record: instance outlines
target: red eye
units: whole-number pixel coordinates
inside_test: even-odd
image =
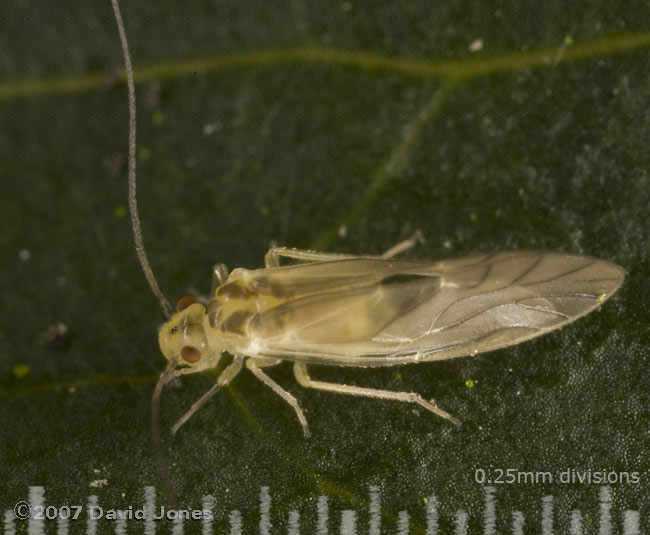
[[[201,357],[201,352],[194,347],[190,346],[185,346],[181,348],[180,355],[182,359],[186,362],[191,364],[195,363],[199,361]]]
[[[183,310],[192,304],[196,303],[197,302],[195,298],[191,296],[184,296],[179,299],[176,304],[176,312],[179,312]]]

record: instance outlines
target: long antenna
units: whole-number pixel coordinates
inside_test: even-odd
[[[175,363],[170,362],[166,368],[160,375],[155,387],[152,399],[151,412],[151,426],[155,460],[162,479],[164,489],[170,504],[173,508],[177,508],[177,499],[175,494],[168,463],[163,451],[159,425],[159,417],[160,399],[164,385],[174,376],[175,367]],[[118,0],[111,0],[115,2]]]
[[[172,307],[160,289],[149,263],[143,241],[136,197],[136,106],[133,71],[129,51],[128,43],[121,14],[117,0],[111,0],[117,24],[123,52],[128,93],[129,109],[129,140],[128,163],[128,202],[136,252],[143,272],[152,291],[158,299],[164,314],[169,318],[172,314]]]
[[[158,298],[164,313],[169,318],[172,313],[172,308],[160,289],[148,261],[142,237],[141,227],[137,209],[136,188],[136,106],[133,71],[129,51],[128,43],[120,10],[118,0],[111,0],[117,24],[123,52],[128,91],[129,111],[129,144],[128,167],[128,181],[129,185],[128,200],[136,251],[140,264],[151,289]],[[155,460],[162,478],[166,494],[173,508],[176,508],[176,499],[167,462],[162,449],[159,427],[159,414],[160,398],[164,385],[174,374],[175,363],[170,362],[167,367],[160,375],[153,394],[151,413],[152,417],[152,431]]]

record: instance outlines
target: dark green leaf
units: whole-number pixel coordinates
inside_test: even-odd
[[[551,472],[555,482],[496,485],[498,531],[509,531],[515,509],[524,513],[527,532],[539,532],[542,496],[553,496],[556,530],[567,530],[571,510],[581,509],[586,533],[597,533],[600,484],[559,482],[561,471],[640,474],[638,483],[612,483],[614,525],[620,533],[623,510],[645,508],[650,490],[648,470],[650,273],[650,89],[648,7],[646,2],[390,2],[125,2],[123,9],[138,81],[139,199],[145,243],[161,287],[172,302],[191,288],[207,293],[213,263],[259,268],[271,243],[374,255],[421,228],[428,239],[412,256],[434,259],[507,249],[543,248],[597,256],[622,264],[630,274],[619,294],[599,311],[560,332],[511,348],[472,358],[393,369],[314,368],[313,375],[324,380],[422,393],[465,422],[460,429],[410,406],[299,389],[287,364],[268,372],[298,398],[307,413],[313,437],[305,440],[291,407],[245,372],[172,437],[166,431],[214,381],[214,374],[186,378],[164,391],[161,428],[175,493],[181,505],[198,509],[205,494],[215,495],[215,533],[226,532],[230,510],[240,509],[248,534],[257,531],[260,486],[270,487],[274,533],[285,533],[289,510],[300,511],[302,533],[315,533],[318,496],[329,495],[331,533],[339,531],[341,510],[357,509],[359,533],[367,532],[369,487],[380,486],[382,527],[394,533],[400,511],[409,510],[412,533],[426,533],[425,497],[438,496],[441,532],[451,533],[458,508],[469,512],[469,530],[480,530],[486,486],[475,482],[476,469]],[[152,451],[149,418],[151,392],[165,361],[157,348],[156,329],[164,319],[138,267],[126,210],[127,107],[120,47],[109,1],[72,3],[40,1],[3,4],[0,35],[0,136],[3,231],[0,235],[3,305],[0,314],[0,488],[3,511],[28,495],[28,486],[44,485],[47,504],[84,504],[91,493],[107,508],[141,507],[145,486],[156,485],[161,503],[164,490]]]

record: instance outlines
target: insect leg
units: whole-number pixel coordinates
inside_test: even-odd
[[[213,274],[211,288],[209,296],[211,300],[215,296],[216,288],[221,285],[224,284],[228,276],[228,269],[226,265],[222,263],[213,265]]]
[[[427,401],[418,394],[411,392],[400,392],[388,391],[342,384],[332,383],[312,380],[309,375],[305,363],[297,362],[294,365],[294,373],[297,380],[303,387],[356,396],[370,397],[380,399],[386,399],[417,404],[439,416],[446,419],[459,426],[461,422],[450,414],[442,410],[432,401]]]
[[[189,295],[193,297],[200,303],[207,307],[212,299],[214,298],[217,288],[226,281],[228,274],[228,269],[226,265],[222,263],[213,265],[213,273],[211,287],[210,291],[208,295],[203,294],[190,285],[189,290]]]
[[[359,255],[352,255],[332,253],[328,253],[308,250],[280,247],[274,247],[269,249],[265,256],[265,267],[280,267],[280,258],[287,258],[296,260],[303,263],[318,262],[338,260],[349,258],[357,258]]]
[[[287,258],[306,263],[313,262],[319,262],[339,260],[349,258],[358,258],[358,255],[353,255],[332,253],[281,247],[276,247],[269,249],[265,256],[265,267],[280,267],[280,258]],[[410,249],[416,245],[425,241],[422,231],[418,229],[411,237],[397,244],[380,256],[382,258],[391,258]]]
[[[196,401],[191,407],[176,423],[172,428],[171,433],[175,434],[182,425],[196,412],[221,388],[227,385],[232,381],[242,368],[244,357],[234,357],[234,359],[222,372],[217,379],[215,385]]]
[[[419,228],[411,237],[397,244],[391,248],[381,255],[382,258],[387,259],[392,258],[412,248],[418,244],[421,244],[425,242],[424,236],[422,231]]]
[[[246,367],[261,381],[268,386],[294,408],[294,409],[303,429],[304,436],[309,438],[310,434],[306,418],[303,411],[294,396],[285,390],[265,373],[261,369],[254,360],[250,358],[246,360]]]

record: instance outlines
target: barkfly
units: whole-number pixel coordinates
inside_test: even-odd
[[[460,421],[416,393],[381,390],[313,380],[307,371],[310,364],[363,367],[389,366],[467,356],[514,345],[562,327],[602,305],[621,285],[626,275],[622,267],[607,261],[583,256],[542,251],[502,252],[434,262],[399,260],[392,258],[422,240],[419,233],[380,256],[355,256],[276,247],[266,253],[264,268],[252,270],[238,268],[229,273],[224,264],[215,265],[213,287],[206,304],[188,296],[179,300],[174,314],[155,282],[144,251],[135,201],[135,101],[131,66],[117,2],[113,0],[124,51],[130,106],[129,197],[137,253],[148,281],[170,318],[159,331],[159,345],[169,364],[160,377],[154,393],[153,412],[155,417],[162,387],[170,378],[215,368],[226,351],[234,357],[210,388],[173,427],[175,433],[211,396],[234,379],[244,367],[292,406],[307,437],[309,433],[306,418],[296,399],[263,371],[283,361],[293,361],[294,375],[301,386],[342,394],[414,403],[454,423]],[[295,262],[281,267],[282,258]]]

